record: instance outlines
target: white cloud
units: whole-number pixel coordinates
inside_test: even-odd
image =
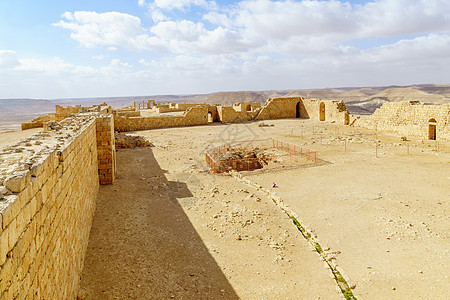
[[[11,68],[20,65],[20,63],[17,58],[16,52],[11,50],[0,50],[0,68]]]
[[[100,13],[83,11],[78,11],[73,13],[67,12],[62,16],[68,21],[61,21],[53,25],[61,27],[72,31],[71,37],[79,42],[86,47],[93,47],[101,45],[106,46],[115,47],[119,46],[139,50],[145,49],[150,50],[155,50],[160,49],[161,45],[159,41],[147,35],[142,27],[139,18],[128,14],[115,12]]]
[[[166,10],[172,10],[174,9],[183,10],[186,8],[193,6],[199,6],[210,9],[216,6],[215,1],[197,0],[155,0],[154,5],[159,8]]]
[[[95,50],[96,68],[87,64],[74,64],[60,58],[43,59],[21,58],[12,50],[0,50],[0,91],[9,86],[17,85],[14,90],[33,92],[42,91],[41,98],[47,95],[74,96],[82,91],[87,95],[139,94],[205,92],[220,90],[298,88],[351,85],[406,84],[414,82],[428,82],[445,83],[450,77],[450,38],[450,0],[374,0],[361,5],[351,5],[344,1],[291,1],[247,0],[228,3],[220,7],[214,1],[198,0],[148,1],[138,0],[138,5],[145,8],[155,24],[145,27],[139,18],[129,14],[114,12],[66,12],[55,26],[69,30],[72,38],[86,48],[99,47]],[[98,55],[103,48],[105,53]]]

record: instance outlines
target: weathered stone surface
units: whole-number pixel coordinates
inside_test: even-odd
[[[18,172],[13,175],[8,176],[4,181],[3,184],[6,188],[15,193],[20,193],[26,186],[31,180],[31,175],[29,170],[27,171]]]

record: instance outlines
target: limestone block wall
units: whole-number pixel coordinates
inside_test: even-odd
[[[169,116],[147,117],[139,117],[131,118],[116,116],[114,122],[115,130],[122,132],[131,131],[146,130],[159,128],[178,127],[189,126],[204,125],[208,124],[208,107],[194,107],[190,108],[181,116]]]
[[[315,120],[320,121],[335,122],[341,124],[349,124],[349,113],[343,101],[320,100],[316,99],[305,99],[301,97],[287,97],[285,98],[270,98],[261,109],[259,113],[256,117],[256,120],[290,118],[298,118]],[[321,117],[321,110],[323,115]]]
[[[119,116],[130,117],[137,117],[141,116],[141,115],[140,111],[119,110],[120,111],[115,111],[115,114]]]
[[[248,111],[253,111],[257,110],[261,107],[261,103],[257,102],[238,102],[233,105],[233,108],[237,111],[241,112]]]
[[[244,111],[236,111],[233,107],[227,106],[218,106],[217,108],[219,119],[221,122],[226,123],[236,123],[248,121],[253,120],[257,113],[249,111],[250,112]]]
[[[96,116],[91,114],[67,118],[51,131],[43,131],[13,146],[0,149],[0,299],[75,299],[77,292],[95,206],[99,183],[98,146],[97,138],[98,134]]]
[[[35,128],[43,127],[46,122],[52,121],[59,122],[63,120],[69,116],[68,113],[51,113],[45,116],[41,116],[34,119],[29,122],[21,123],[21,129],[24,130],[28,129]]]
[[[389,102],[384,104],[379,108],[370,116],[361,116],[355,121],[354,126],[380,130],[394,132],[402,136],[419,138],[424,139],[428,139],[430,122],[431,118],[435,120],[436,128],[436,140],[450,140],[450,104],[440,105],[426,105],[417,101],[403,101],[401,102]]]
[[[81,112],[82,108],[81,105],[78,105],[74,107],[69,106],[67,107],[63,107],[59,105],[55,105],[55,112],[59,114],[66,114],[70,113],[75,114]]]
[[[115,147],[114,124],[114,119],[112,115],[106,115],[97,117],[96,122],[96,139],[97,143],[98,165],[98,170],[99,180],[100,184],[112,184],[114,183],[116,168],[116,154]]]
[[[272,98],[268,99],[261,109],[258,114],[255,118],[257,120],[275,119],[290,118],[296,118],[297,114],[297,107],[296,109],[298,103],[302,103],[303,98],[299,97],[286,97],[284,98]],[[303,113],[302,115],[299,117],[303,117]]]

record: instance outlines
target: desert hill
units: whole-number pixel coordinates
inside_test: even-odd
[[[116,108],[132,105],[134,101],[140,102],[152,99],[159,103],[172,102],[192,102],[228,105],[238,102],[257,102],[264,103],[269,97],[281,97],[300,96],[304,97],[331,100],[343,100],[351,113],[358,114],[371,114],[385,102],[391,102],[415,100],[430,104],[439,104],[450,103],[450,84],[418,84],[420,85],[400,86],[368,87],[351,87],[316,89],[270,90],[262,91],[241,91],[221,92],[205,94],[177,95],[161,95],[117,97],[72,98],[47,100],[39,99],[0,99],[0,129],[18,129],[20,122],[28,121],[36,116],[50,112],[54,112],[54,105],[72,106],[76,105],[89,106],[95,105],[105,102]]]
[[[260,92],[246,91],[241,92],[221,92],[210,94],[203,101],[210,104],[214,104],[231,105],[237,102],[260,102],[262,103],[266,101],[268,97],[264,93]]]

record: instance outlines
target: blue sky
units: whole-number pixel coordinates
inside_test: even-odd
[[[201,0],[93,0],[63,1],[1,0],[0,5],[0,98],[47,98],[117,96],[202,93],[221,91],[313,88],[350,86],[403,85],[419,83],[450,83],[450,0],[299,1],[247,0],[223,1]]]

